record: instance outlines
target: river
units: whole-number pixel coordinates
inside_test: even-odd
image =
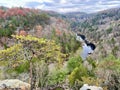
[[[87,56],[93,53],[96,47],[95,45],[87,40],[86,41],[86,37],[84,35],[80,34],[76,34],[76,40],[80,41],[82,43],[82,47],[83,49],[81,54],[80,55],[84,61],[85,59],[86,61]]]

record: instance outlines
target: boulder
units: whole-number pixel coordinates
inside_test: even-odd
[[[30,84],[27,83],[19,80],[17,79],[8,79],[0,81],[0,90],[4,90],[6,87],[8,90],[11,89],[15,89],[26,90],[30,90]]]
[[[80,89],[81,90],[103,90],[103,88],[95,86],[89,86],[88,84],[84,84]]]

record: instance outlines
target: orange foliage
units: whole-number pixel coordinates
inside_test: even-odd
[[[56,29],[56,35],[60,36],[61,35],[61,31],[58,29]]]
[[[27,36],[28,35],[26,31],[22,30],[20,30],[18,34],[18,35]]]
[[[25,16],[30,13],[38,13],[38,10],[36,9],[23,8],[19,8],[15,7],[16,8],[9,8],[6,10],[4,10],[0,8],[0,18],[5,18],[13,16]]]
[[[0,18],[2,18],[4,13],[4,12],[1,8],[0,10]]]

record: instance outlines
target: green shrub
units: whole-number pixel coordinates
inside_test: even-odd
[[[69,82],[71,86],[74,86],[77,80],[78,81],[82,81],[82,78],[83,76],[86,77],[88,76],[88,72],[87,68],[85,68],[81,63],[78,68],[77,66],[74,70],[73,70],[69,76]]]
[[[26,61],[24,62],[14,69],[14,70],[19,74],[23,72],[28,72],[29,68],[29,63],[30,62]]]
[[[82,62],[82,59],[79,55],[78,57],[74,57],[70,58],[67,64],[68,71],[71,72],[75,69],[75,68],[80,66]]]
[[[49,79],[49,85],[53,85],[61,83],[65,80],[67,73],[67,71],[65,70],[57,70],[55,71],[54,71],[50,74]]]
[[[112,55],[109,55],[105,58],[99,63],[97,68],[103,68],[105,70],[109,70],[118,71],[120,74],[120,59],[116,58],[115,56],[111,54]]]
[[[88,60],[89,64],[93,65],[92,66],[94,70],[96,68],[96,64],[95,60],[93,60],[90,56],[88,59],[87,57],[87,62]]]

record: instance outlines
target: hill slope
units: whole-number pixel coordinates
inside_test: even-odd
[[[112,9],[101,11],[97,13],[88,14],[80,15],[76,17],[77,13],[76,16],[73,12],[72,18],[67,17],[67,19],[69,19],[71,23],[71,27],[73,31],[77,32],[79,31],[80,33],[85,35],[88,39],[89,40],[92,42],[96,43],[97,47],[96,51],[96,55],[94,56],[105,56],[111,53],[118,57],[120,54],[120,47],[119,49],[120,43],[120,8],[115,8],[113,9]]]

